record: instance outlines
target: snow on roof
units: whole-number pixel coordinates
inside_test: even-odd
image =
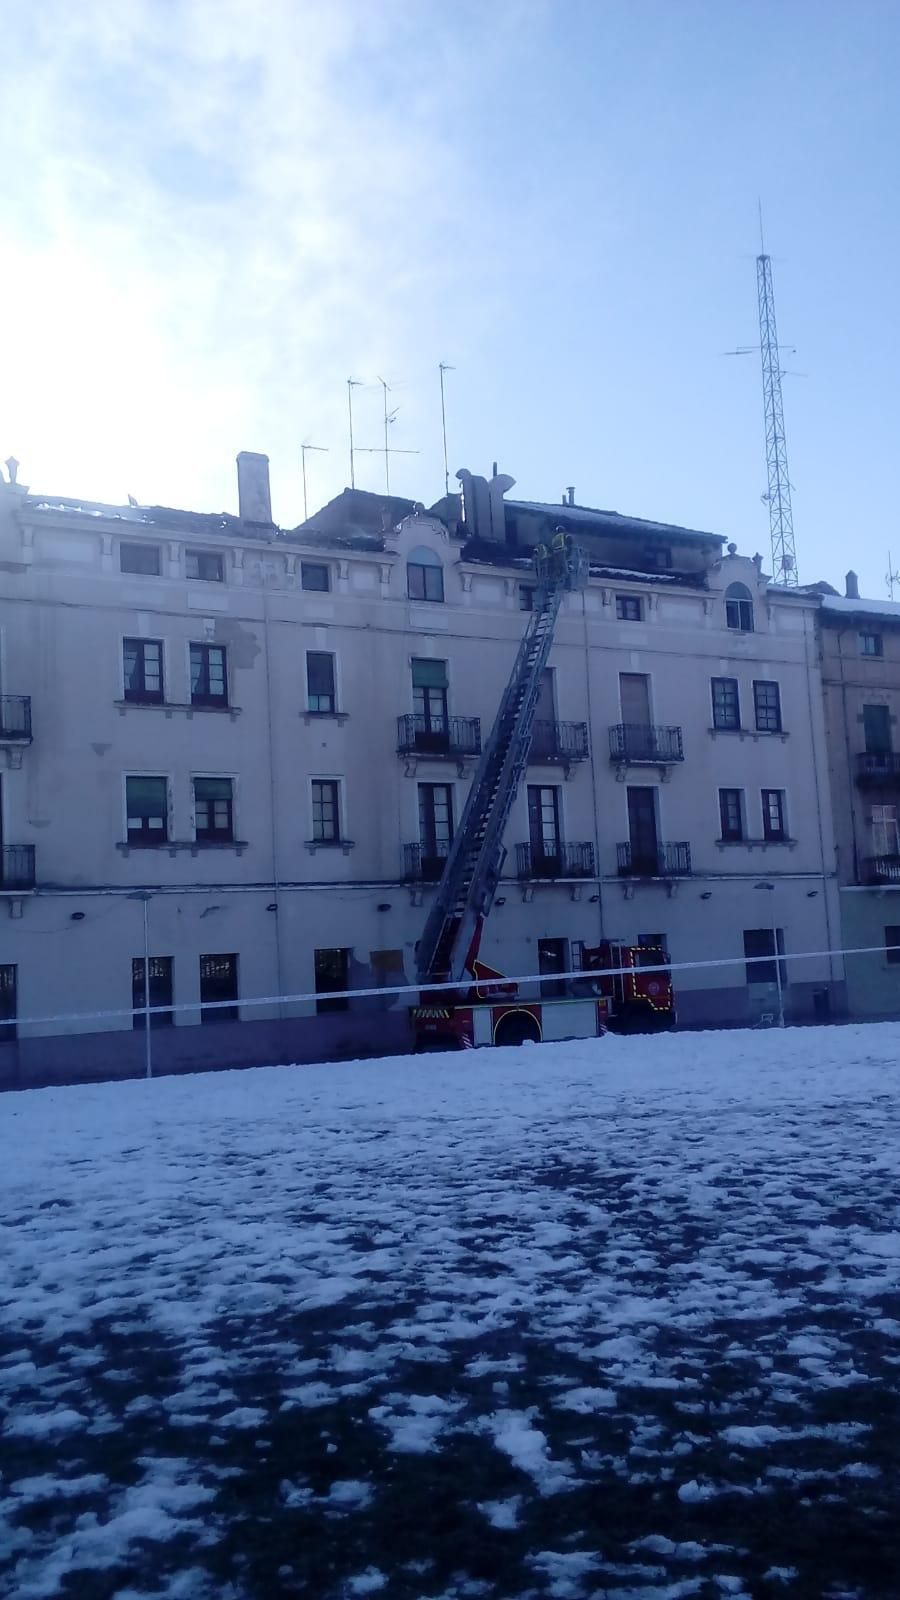
[[[685,539],[706,541],[718,545],[724,544],[725,536],[627,515],[612,511],[565,504],[530,502],[506,499],[505,505],[511,510],[556,517],[561,522],[572,522],[603,527],[608,531],[630,532],[668,539]]]
[[[888,620],[900,621],[900,606],[898,602],[824,595],[821,601],[822,609],[848,615],[875,616]]]

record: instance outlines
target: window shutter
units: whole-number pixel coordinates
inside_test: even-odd
[[[414,688],[447,688],[447,680],[446,661],[414,658],[412,662],[412,682]]]

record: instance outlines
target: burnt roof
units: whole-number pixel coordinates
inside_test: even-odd
[[[627,515],[612,511],[575,505],[533,502],[507,499],[504,503],[508,510],[533,515],[542,515],[554,521],[555,525],[573,532],[589,532],[593,530],[602,535],[614,534],[672,541],[699,541],[718,547],[725,543],[725,536]]]

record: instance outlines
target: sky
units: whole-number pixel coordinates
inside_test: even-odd
[[[723,354],[758,340],[755,269],[761,200],[786,366],[784,398],[800,580],[841,582],[852,563],[867,595],[884,597],[889,550],[900,569],[894,471],[900,423],[897,299],[900,6],[888,0],[452,0],[0,0],[0,454],[21,460],[20,480],[42,493],[236,512],[235,453],[248,448],[271,456],[274,519],[289,527],[303,518],[300,444],[323,447],[307,456],[310,511],[349,482],[346,379],[353,377],[356,442],[376,450],[383,441],[383,378],[390,387],[391,490],[432,503],[444,489],[438,363],[453,366],[446,376],[449,469],[510,472],[517,496],[552,501],[574,484],[577,502],[719,532],[770,561],[759,357]],[[357,485],[384,488],[384,456],[359,453]]]

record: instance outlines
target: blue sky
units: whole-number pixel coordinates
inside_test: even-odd
[[[451,467],[510,471],[522,496],[554,500],[571,483],[580,502],[724,532],[749,553],[768,550],[759,361],[720,354],[756,339],[757,196],[762,196],[782,341],[796,346],[784,397],[801,580],[839,579],[852,561],[868,593],[883,596],[888,547],[900,567],[894,467],[900,423],[897,300],[900,7],[881,0],[355,0],[44,0],[39,7],[12,3],[0,75],[0,272],[5,286],[0,394],[0,457],[15,453],[33,489],[235,510],[234,453],[248,447],[271,455],[275,519],[289,525],[302,516],[299,445],[306,438],[330,452],[309,457],[311,503],[348,482],[345,378],[355,376],[358,442],[381,442],[379,374],[392,385],[393,443],[420,453],[394,457],[391,487],[430,502],[443,488],[437,362],[446,360]],[[361,455],[356,476],[363,487],[383,487],[382,461]]]

